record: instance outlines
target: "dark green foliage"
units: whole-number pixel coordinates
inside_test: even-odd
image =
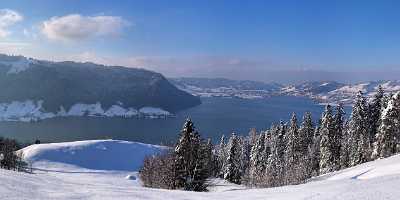
[[[26,168],[26,163],[22,161],[22,154],[17,154],[16,151],[20,149],[20,144],[17,143],[17,141],[10,139],[4,138],[0,138],[0,167],[5,169],[12,170],[23,171],[25,166]]]
[[[174,151],[170,154],[148,158],[141,170],[141,175],[144,179],[144,186],[171,189],[181,189],[193,191],[205,191],[207,186],[206,180],[210,176],[212,167],[210,166],[213,159],[212,151],[210,147],[211,143],[205,143],[201,138],[198,132],[194,128],[192,121],[189,118],[185,123],[181,132],[179,140],[176,145]]]

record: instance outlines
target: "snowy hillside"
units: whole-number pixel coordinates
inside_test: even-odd
[[[332,81],[326,81],[306,82],[298,84],[282,85],[271,83],[267,83],[251,81],[239,81],[224,79],[183,78],[169,79],[180,89],[192,94],[192,95],[204,97],[232,97],[244,99],[248,99],[267,98],[273,96],[279,96],[283,95],[288,96],[297,96],[310,98],[320,103],[328,103],[335,104],[342,103],[348,105],[353,103],[353,100],[358,91],[362,91],[366,96],[370,97],[374,95],[378,85],[381,85],[386,93],[400,91],[400,81],[377,81],[365,82],[354,84],[345,84]]]
[[[61,143],[39,144],[29,146],[21,150],[23,152],[24,158],[28,162],[33,163],[33,167],[40,167],[40,164],[46,163],[46,167],[49,167],[49,164],[53,164],[56,166],[59,164],[67,164],[82,168],[98,170],[107,170],[130,171],[138,170],[145,156],[157,154],[161,153],[166,147],[141,143],[115,140],[90,140],[86,141],[82,141]]]
[[[13,101],[10,103],[0,103],[0,121],[18,121],[29,122],[41,120],[50,118],[59,117],[68,117],[72,116],[79,117],[121,117],[128,118],[132,117],[145,118],[164,118],[169,117],[174,115],[160,108],[146,107],[141,108],[138,110],[132,107],[126,108],[122,104],[115,105],[111,105],[108,109],[103,106],[98,102],[94,104],[89,104],[77,103],[72,105],[68,111],[62,106],[60,106],[59,110],[55,112],[50,112],[46,110],[43,106],[43,100],[35,101],[29,100],[19,102],[21,101]]]
[[[113,66],[105,66],[92,63],[67,62],[53,62],[28,58],[21,56],[11,56],[0,54],[0,121],[33,121],[62,116],[82,116],[91,117],[95,116],[108,117],[125,117],[164,118],[173,113],[201,104],[200,99],[177,88],[168,81],[162,74],[142,69]]]
[[[36,169],[33,174],[10,171],[0,170],[1,185],[0,190],[0,199],[130,199],[239,199],[272,199],[276,200],[285,199],[344,199],[348,200],[359,199],[399,199],[400,193],[398,187],[400,183],[400,155],[363,164],[355,167],[314,178],[306,184],[264,189],[248,189],[241,186],[229,184],[221,180],[212,180],[217,185],[210,188],[210,192],[195,192],[173,191],[145,188],[141,187],[135,171],[145,155],[159,152],[163,147],[132,142],[108,140],[87,141],[33,145],[21,150],[25,153],[25,158],[32,162]]]

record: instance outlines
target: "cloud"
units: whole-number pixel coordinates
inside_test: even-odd
[[[7,37],[10,33],[11,32],[7,29],[11,26],[18,22],[23,20],[23,16],[17,12],[13,10],[7,9],[0,9],[0,38],[2,38]]]
[[[48,39],[62,41],[79,41],[99,36],[119,36],[124,26],[126,26],[130,24],[121,17],[117,16],[84,16],[77,14],[72,14],[60,17],[53,17],[43,22],[41,27],[41,31]]]

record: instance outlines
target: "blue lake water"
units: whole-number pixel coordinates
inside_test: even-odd
[[[303,113],[307,111],[311,112],[315,121],[321,116],[324,106],[319,105],[309,99],[296,97],[272,97],[267,99],[250,100],[231,98],[202,98],[202,104],[198,106],[179,112],[174,118],[162,119],[139,119],[78,117],[62,118],[55,118],[32,123],[20,122],[0,122],[0,136],[4,136],[14,138],[26,142],[31,142],[37,139],[46,142],[57,142],[81,140],[94,139],[116,139],[137,141],[156,144],[165,143],[170,143],[175,140],[186,118],[190,117],[202,136],[218,141],[222,134],[228,135],[234,132],[238,134],[248,134],[250,128],[255,128],[258,130],[264,130],[270,127],[272,123],[282,120],[288,121],[292,112],[294,112],[298,115],[298,119],[301,120]]]

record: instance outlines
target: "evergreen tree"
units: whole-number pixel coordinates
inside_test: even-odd
[[[374,143],[375,139],[380,123],[381,113],[383,104],[384,92],[384,91],[381,85],[379,85],[375,94],[374,97],[371,102],[368,106],[368,116],[369,126],[368,128],[371,146]]]
[[[336,109],[336,113],[334,117],[334,132],[335,130],[334,136],[333,150],[333,157],[336,168],[336,170],[340,168],[340,157],[341,147],[343,136],[344,122],[344,118],[345,112],[342,105],[343,104],[339,104]]]
[[[315,129],[312,144],[310,150],[309,155],[311,162],[311,176],[317,176],[319,175],[320,167],[320,160],[321,156],[320,147],[321,138],[320,131],[321,125],[321,121],[320,119],[316,128]]]
[[[382,158],[387,157],[399,152],[400,136],[400,92],[397,92],[392,98],[389,102],[386,108],[382,114],[381,122],[374,146],[373,158]]]
[[[349,167],[350,159],[350,155],[351,147],[349,141],[349,123],[350,122],[346,121],[344,127],[341,141],[340,156],[340,165],[341,169],[345,169],[345,168]]]
[[[301,142],[300,144],[303,152],[303,154],[305,154],[307,153],[307,149],[312,143],[314,135],[314,126],[312,120],[311,113],[307,111],[303,117],[303,120],[299,131],[300,135],[299,138]]]
[[[324,113],[322,118],[322,122],[320,130],[321,137],[320,146],[320,174],[322,174],[330,172],[337,170],[338,167],[335,162],[334,155],[335,151],[334,147],[335,131],[334,120],[332,114],[332,110],[330,105],[327,105]]]
[[[189,190],[200,191],[205,190],[205,182],[208,176],[206,163],[204,157],[204,144],[199,135],[197,131],[195,131],[194,126],[191,120],[187,119],[182,129],[180,138],[175,148],[174,153],[175,157],[174,164],[175,179],[174,188],[184,188],[185,190]]]
[[[351,148],[350,151],[350,161],[349,166],[353,166],[369,161],[371,156],[370,140],[368,129],[368,117],[367,113],[366,100],[361,91],[357,95],[355,103],[352,111],[349,130],[349,144]]]
[[[265,148],[265,135],[266,134],[262,133],[258,136],[258,138],[256,142],[251,149],[250,157],[249,170],[249,184],[252,186],[257,186],[261,181],[263,173],[264,175],[265,169],[265,165],[264,161],[263,152]]]
[[[178,142],[175,148],[174,155],[175,153],[175,171],[176,175],[175,186],[177,188],[181,188],[185,187],[189,177],[189,170],[193,167],[192,158],[192,153],[193,155],[191,144],[191,133],[194,131],[193,124],[190,119],[187,119],[181,132],[181,134]]]
[[[241,183],[240,162],[240,154],[241,150],[239,142],[238,137],[233,133],[229,141],[228,147],[226,164],[225,168],[224,179],[228,180],[228,181],[236,184],[240,184]]]
[[[271,154],[269,157],[267,165],[265,180],[265,186],[274,187],[284,185],[284,181],[285,173],[284,169],[285,165],[284,166],[285,161],[284,157],[285,153],[285,142],[286,126],[281,120],[279,127],[273,132],[277,133],[273,135],[273,140],[271,148]]]
[[[299,129],[297,123],[297,118],[295,114],[293,112],[292,116],[287,134],[287,146],[285,150],[285,183],[288,184],[295,184],[299,183],[299,174],[300,176],[299,162],[301,158],[301,150],[299,134]]]
[[[299,161],[299,165],[300,169],[302,169],[299,175],[299,179],[301,180],[305,180],[311,177],[312,171],[312,158],[311,154],[313,146],[313,141],[314,133],[315,131],[310,112],[306,112],[304,116],[303,117],[303,121],[300,128],[299,133],[301,157]]]
[[[216,176],[223,178],[224,174],[225,165],[226,161],[226,149],[225,136],[223,135],[222,134],[219,146],[217,152],[217,163],[216,163],[218,171],[217,173],[218,175]]]
[[[240,166],[239,168],[241,176],[241,180],[243,180],[246,178],[248,178],[249,169],[250,157],[251,148],[249,142],[249,140],[243,137],[240,137],[239,139],[241,151],[240,153],[240,157],[239,162],[240,160]]]

